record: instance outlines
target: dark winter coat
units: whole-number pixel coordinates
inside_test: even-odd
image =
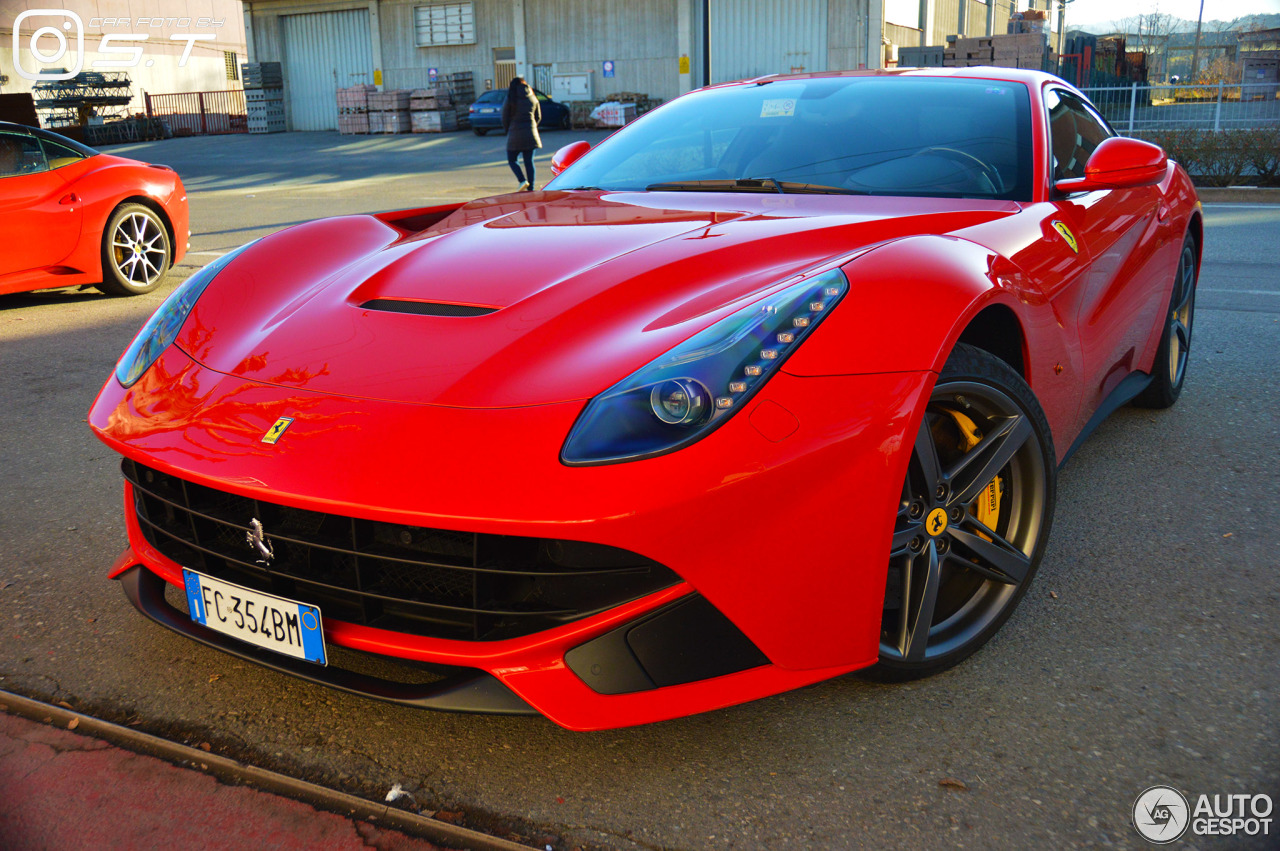
[[[537,127],[541,120],[541,110],[539,102],[530,88],[526,86],[524,97],[508,97],[503,107],[502,118],[503,129],[508,132],[506,144],[507,151],[525,151],[541,148],[542,144]]]

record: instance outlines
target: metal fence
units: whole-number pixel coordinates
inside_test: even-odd
[[[1188,129],[1223,130],[1280,124],[1280,88],[1276,84],[1140,85],[1135,83],[1129,86],[1087,88],[1082,90],[1118,132],[1129,135],[1153,130]]]
[[[146,110],[148,117],[161,119],[167,123],[175,136],[248,133],[245,94],[243,90],[221,91],[145,95]]]

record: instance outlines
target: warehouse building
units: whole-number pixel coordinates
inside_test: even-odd
[[[292,0],[256,0],[244,3],[250,61],[283,63],[289,124],[292,130],[329,130],[337,127],[336,88],[368,83],[389,89],[418,89],[457,74],[471,74],[476,92],[503,86],[517,73],[557,99],[599,100],[617,92],[643,93],[664,101],[706,83],[777,73],[882,67],[884,57],[882,0],[741,0],[707,3],[702,0]],[[703,17],[710,6],[710,30]]]

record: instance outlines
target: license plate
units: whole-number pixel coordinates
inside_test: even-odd
[[[492,113],[496,112],[496,108],[481,108],[480,111],[482,113]]]
[[[191,619],[215,631],[281,654],[323,665],[327,664],[320,611],[318,607],[246,588],[184,569],[184,580]]]

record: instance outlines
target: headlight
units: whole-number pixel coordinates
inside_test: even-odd
[[[632,461],[672,451],[704,437],[739,410],[764,384],[848,290],[848,281],[837,269],[785,289],[745,307],[674,348],[590,401],[574,425],[561,452],[563,464],[585,465]]]
[[[210,282],[230,261],[254,243],[250,242],[206,265],[181,284],[172,292],[144,325],[117,364],[115,374],[122,387],[131,387],[174,340],[196,302]]]

